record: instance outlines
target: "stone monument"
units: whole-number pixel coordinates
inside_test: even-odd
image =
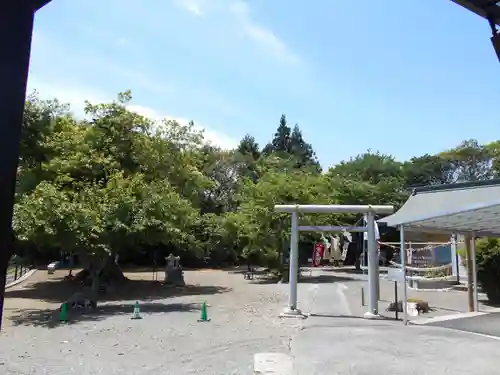
[[[165,257],[166,263],[165,274],[165,278],[164,283],[169,285],[180,286],[185,286],[185,283],[183,275],[183,271],[180,262],[180,257],[172,255],[174,254],[169,254],[169,256]]]

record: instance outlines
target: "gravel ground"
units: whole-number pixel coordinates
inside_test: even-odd
[[[288,353],[290,337],[300,328],[300,321],[279,319],[278,314],[286,303],[286,294],[274,285],[262,285],[250,284],[239,274],[217,271],[185,271],[185,279],[188,284],[195,285],[193,293],[154,301],[150,299],[141,303],[143,320],[131,320],[133,301],[102,303],[99,313],[74,319],[73,324],[52,326],[38,322],[25,323],[10,327],[0,336],[0,373],[8,375],[117,374],[131,375],[156,374],[253,374],[253,355],[258,352],[281,352]],[[207,301],[210,322],[198,323],[200,304]],[[231,289],[215,290],[214,286]]]

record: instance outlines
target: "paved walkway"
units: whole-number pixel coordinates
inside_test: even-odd
[[[500,338],[500,312],[493,312],[495,313],[471,314],[474,316],[471,316],[453,319],[430,322],[425,325],[429,326],[439,327],[479,334],[488,335]]]
[[[370,374],[374,375],[401,374],[423,375],[427,374],[442,375],[451,373],[458,375],[492,374],[497,372],[496,362],[486,358],[495,358],[500,344],[497,340],[456,330],[451,330],[433,326],[404,326],[401,321],[389,320],[366,320],[361,317],[367,307],[361,307],[360,289],[364,282],[345,279],[338,276],[338,280],[331,279],[326,283],[298,284],[299,306],[304,312],[313,314],[302,322],[302,329],[292,336],[288,356],[275,360],[276,374],[305,375],[353,375]],[[452,313],[461,306],[461,299],[466,293],[458,294],[451,292],[425,292],[426,300],[440,301],[441,311]],[[381,296],[391,296],[392,283],[381,282]],[[314,271],[317,277],[325,274],[319,271]],[[381,310],[383,314],[389,317],[394,315]],[[280,285],[279,288],[288,288],[288,285]]]
[[[415,298],[427,301],[433,310],[431,312],[420,317],[417,319],[434,317],[452,314],[463,313],[468,311],[467,293],[464,291],[453,290],[433,291],[423,291],[413,290],[408,288],[407,292],[408,298]],[[347,286],[345,293],[353,314],[362,316],[368,307],[362,306],[361,290],[365,289],[365,296],[366,304],[368,299],[367,290],[367,275],[349,274],[341,270],[337,271],[331,271],[315,270],[314,272],[335,282],[335,278]],[[379,313],[390,318],[396,315],[392,312],[385,311],[389,305],[394,299],[394,283],[387,280],[381,279],[380,284],[380,290]],[[491,308],[480,299],[479,307],[480,311],[490,310]],[[403,300],[403,286],[398,284],[398,300]]]
[[[424,375],[430,374],[437,375],[451,374],[460,375],[493,374],[498,371],[495,359],[498,352],[499,342],[490,339],[461,332],[432,327],[410,326],[405,327],[396,322],[374,322],[358,319],[322,318],[310,317],[305,325],[304,329],[293,337],[291,343],[291,355],[294,360],[294,375],[360,375],[364,374],[379,375],[397,375],[401,374]]]

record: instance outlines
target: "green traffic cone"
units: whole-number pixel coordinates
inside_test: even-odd
[[[202,306],[200,320],[199,318],[198,322],[208,322],[211,320],[208,318],[208,314],[207,305],[206,301],[204,301]]]
[[[68,322],[68,316],[67,307],[67,303],[62,303],[60,308],[59,311],[59,321],[62,322]]]
[[[137,300],[134,305],[133,314],[131,318],[131,319],[135,320],[139,319],[143,319],[142,318],[140,314],[140,308],[139,303]]]

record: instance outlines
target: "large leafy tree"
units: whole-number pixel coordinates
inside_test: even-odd
[[[329,174],[350,180],[367,182],[375,185],[387,179],[392,179],[403,180],[403,174],[401,162],[396,161],[394,157],[377,152],[366,151],[368,152],[356,156],[347,161],[343,161],[329,170]]]
[[[439,155],[432,155],[426,154],[419,157],[413,157],[407,162],[403,164],[403,171],[406,185],[409,187],[414,186],[421,186],[445,184],[452,183],[454,180],[454,167],[450,160]]]
[[[475,181],[488,179],[494,176],[494,172],[492,168],[492,159],[491,148],[481,144],[476,140],[472,139],[470,140],[466,140],[456,147],[440,154],[440,156],[449,162],[453,168],[453,177],[454,181]]]
[[[285,115],[281,116],[279,124],[270,142],[261,150],[253,135],[246,134],[234,150],[224,150],[204,142],[203,134],[191,123],[184,125],[172,120],[155,121],[128,110],[131,92],[123,92],[112,103],[86,103],[84,119],[75,118],[68,107],[55,100],[43,101],[34,93],[28,98],[23,128],[13,229],[18,240],[35,248],[39,259],[52,260],[54,253],[69,254],[83,265],[85,274],[97,288],[102,275],[117,281],[124,279],[116,260],[150,259],[174,253],[193,263],[206,259],[218,264],[247,260],[279,268],[288,249],[290,217],[274,213],[273,206],[280,203],[327,204],[402,204],[408,196],[408,188],[417,185],[440,184],[463,180],[478,180],[500,175],[498,141],[484,146],[475,141],[466,141],[457,147],[437,155],[416,156],[403,163],[390,155],[369,151],[337,164],[323,175],[311,144],[306,141],[299,126],[290,127]],[[332,224],[353,224],[360,218],[355,215],[308,215],[300,218],[301,223]],[[316,234],[300,234],[301,244],[308,249]]]

